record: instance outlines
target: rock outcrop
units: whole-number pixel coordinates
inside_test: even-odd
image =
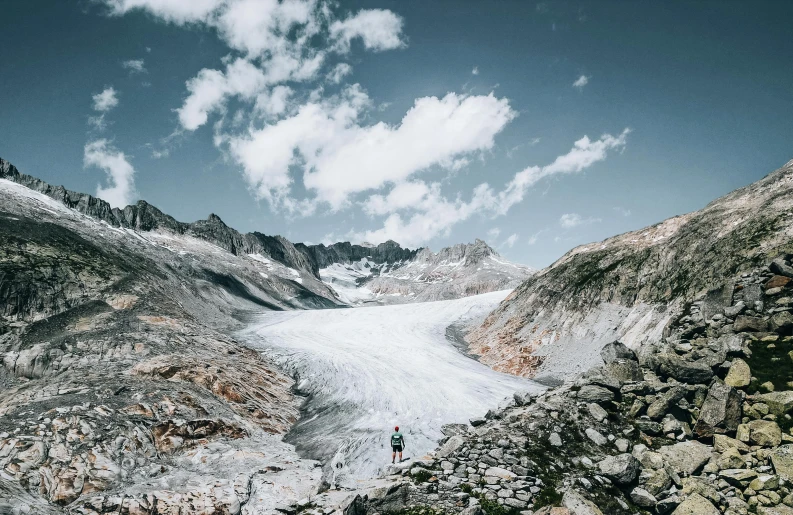
[[[620,340],[635,350],[648,342],[660,340],[668,323],[684,314],[685,305],[700,297],[700,316],[708,321],[715,315],[727,316],[737,332],[745,330],[761,333],[790,322],[785,314],[764,321],[751,314],[764,291],[782,291],[789,287],[789,265],[777,259],[793,251],[793,160],[761,180],[718,199],[699,211],[676,217],[646,228],[573,249],[549,267],[530,277],[518,287],[469,339],[472,351],[480,355],[482,361],[501,371],[532,377],[553,376],[559,378],[575,376],[597,363],[599,349],[609,341]],[[732,304],[734,285],[726,284],[728,279],[766,265],[772,266],[762,284],[750,281],[745,285],[742,304]],[[685,373],[697,382],[701,377],[701,363],[693,363]],[[672,363],[670,368],[678,368],[679,363]]]

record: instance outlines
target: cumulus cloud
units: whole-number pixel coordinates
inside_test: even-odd
[[[593,141],[585,136],[574,143],[573,147],[569,152],[557,157],[550,165],[529,167],[518,173],[499,191],[495,191],[487,182],[476,186],[467,202],[458,195],[452,199],[442,195],[440,183],[425,184],[423,188],[416,187],[415,191],[424,192],[412,206],[376,201],[381,208],[376,212],[389,215],[379,229],[353,232],[353,240],[379,242],[391,239],[409,246],[418,246],[438,236],[448,236],[453,226],[478,214],[493,217],[505,215],[510,208],[521,201],[528,189],[542,179],[555,175],[577,173],[606,158],[608,150],[624,147],[629,130],[625,129],[619,136],[604,135]],[[563,216],[564,224],[575,223],[574,215],[585,223],[596,223],[599,219],[581,219],[580,215],[569,214]],[[529,244],[534,244],[543,230],[529,239]]]
[[[328,81],[335,84],[339,84],[345,76],[349,75],[352,71],[352,67],[346,63],[338,63],[327,75]]]
[[[117,91],[111,86],[103,90],[103,91],[92,96],[93,102],[93,109],[100,112],[106,112],[112,109],[118,105]]]
[[[347,206],[350,195],[408,181],[415,174],[435,165],[453,169],[462,165],[460,159],[466,155],[492,148],[496,136],[516,114],[505,99],[498,99],[493,95],[469,96],[450,93],[443,97],[418,98],[399,124],[391,125],[381,122],[371,125],[360,124],[361,115],[373,105],[368,96],[358,85],[345,89],[341,96],[331,100],[304,104],[293,115],[242,136],[232,136],[227,141],[232,156],[243,168],[245,177],[258,197],[276,204],[288,195],[291,183],[290,167],[297,166],[303,169],[303,184],[306,189],[315,193],[318,201],[328,203],[333,210]],[[370,209],[385,209],[379,200],[371,200]]]
[[[113,207],[122,208],[132,203],[135,195],[134,180],[134,169],[127,159],[124,153],[116,149],[105,139],[100,139],[86,144],[84,148],[84,167],[98,167],[107,174],[108,187],[97,186],[96,196],[106,201]]]
[[[584,218],[580,215],[576,213],[564,213],[560,218],[559,223],[562,228],[568,229],[579,226],[584,225],[588,225],[600,222],[602,219],[589,217],[590,218]]]
[[[404,46],[401,36],[403,22],[402,18],[391,11],[383,9],[371,9],[362,11],[343,20],[337,20],[330,25],[330,35],[336,42],[336,49],[345,53],[349,51],[351,41],[359,37],[367,50],[380,51],[395,49]]]
[[[589,77],[585,75],[581,75],[572,85],[573,87],[578,89],[581,90],[588,84],[590,77]]]
[[[129,70],[131,74],[140,73],[147,73],[144,63],[144,59],[135,59],[131,60],[127,60],[122,62],[122,68]]]

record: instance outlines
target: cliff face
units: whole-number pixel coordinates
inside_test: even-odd
[[[526,376],[551,375],[563,378],[582,371],[597,362],[597,351],[606,343],[618,339],[635,348],[649,341],[658,340],[670,320],[679,315],[685,303],[743,271],[766,264],[779,255],[793,251],[793,165],[793,161],[761,180],[724,196],[699,211],[672,218],[653,226],[573,249],[552,265],[523,282],[469,338],[473,351],[482,356],[482,361],[500,370]]]

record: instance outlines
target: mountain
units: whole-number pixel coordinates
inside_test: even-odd
[[[388,242],[372,250],[391,244],[391,252],[372,252],[327,262],[327,266],[319,270],[320,278],[334,290],[341,300],[350,304],[378,304],[446,300],[513,288],[534,271],[528,267],[512,263],[502,257],[482,240],[477,239],[473,244],[460,244],[445,248],[436,253],[426,248],[408,252],[396,252],[397,245],[393,242]]]
[[[732,299],[734,277],[770,263],[777,256],[793,253],[793,160],[759,181],[711,202],[702,210],[671,218],[653,226],[574,248],[550,266],[524,281],[468,338],[472,351],[480,355],[482,361],[501,371],[531,377],[569,378],[598,363],[598,352],[604,344],[618,339],[634,349],[661,338],[670,323],[682,314],[689,302],[698,298],[706,300],[706,320]],[[752,300],[759,300],[759,292]]]

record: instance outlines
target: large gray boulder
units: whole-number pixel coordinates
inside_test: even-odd
[[[697,493],[693,493],[675,509],[672,515],[719,515],[720,513],[718,509],[709,501]]]
[[[595,402],[599,403],[606,402],[613,400],[615,396],[611,390],[603,387],[592,385],[584,385],[577,393],[577,397],[581,400],[587,402]]]
[[[693,474],[702,468],[710,459],[712,455],[712,448],[697,441],[687,441],[671,445],[662,447],[658,449],[658,453],[662,456],[665,464],[672,469],[675,473],[689,475]]]
[[[630,349],[622,343],[618,341],[616,341],[605,345],[600,352],[601,357],[606,364],[610,364],[622,360],[628,360],[637,361],[637,357],[633,350]]]
[[[692,384],[708,383],[714,375],[710,366],[706,363],[702,361],[690,361],[673,354],[665,354],[658,358],[660,373],[666,376],[671,377],[681,382]]]
[[[610,456],[601,461],[597,464],[601,473],[616,483],[622,485],[626,485],[632,483],[636,478],[641,467],[640,463],[633,455],[626,453],[614,456]]]
[[[647,408],[647,415],[652,419],[657,420],[663,418],[668,412],[672,406],[685,396],[686,392],[686,388],[681,386],[677,386],[671,388],[665,392],[660,393],[655,401]]]
[[[782,478],[789,482],[793,481],[793,444],[785,444],[787,445],[782,445],[771,451],[771,459],[775,472]]]
[[[776,258],[769,266],[770,270],[776,274],[793,278],[793,267],[785,263],[785,261],[780,258]]]
[[[754,395],[754,399],[768,405],[770,412],[778,416],[783,416],[792,410],[793,410],[793,391],[777,391],[758,395]]]
[[[700,415],[694,428],[695,433],[701,437],[708,437],[718,433],[723,433],[736,430],[741,421],[741,397],[737,390],[717,379],[711,386],[700,410]]]

